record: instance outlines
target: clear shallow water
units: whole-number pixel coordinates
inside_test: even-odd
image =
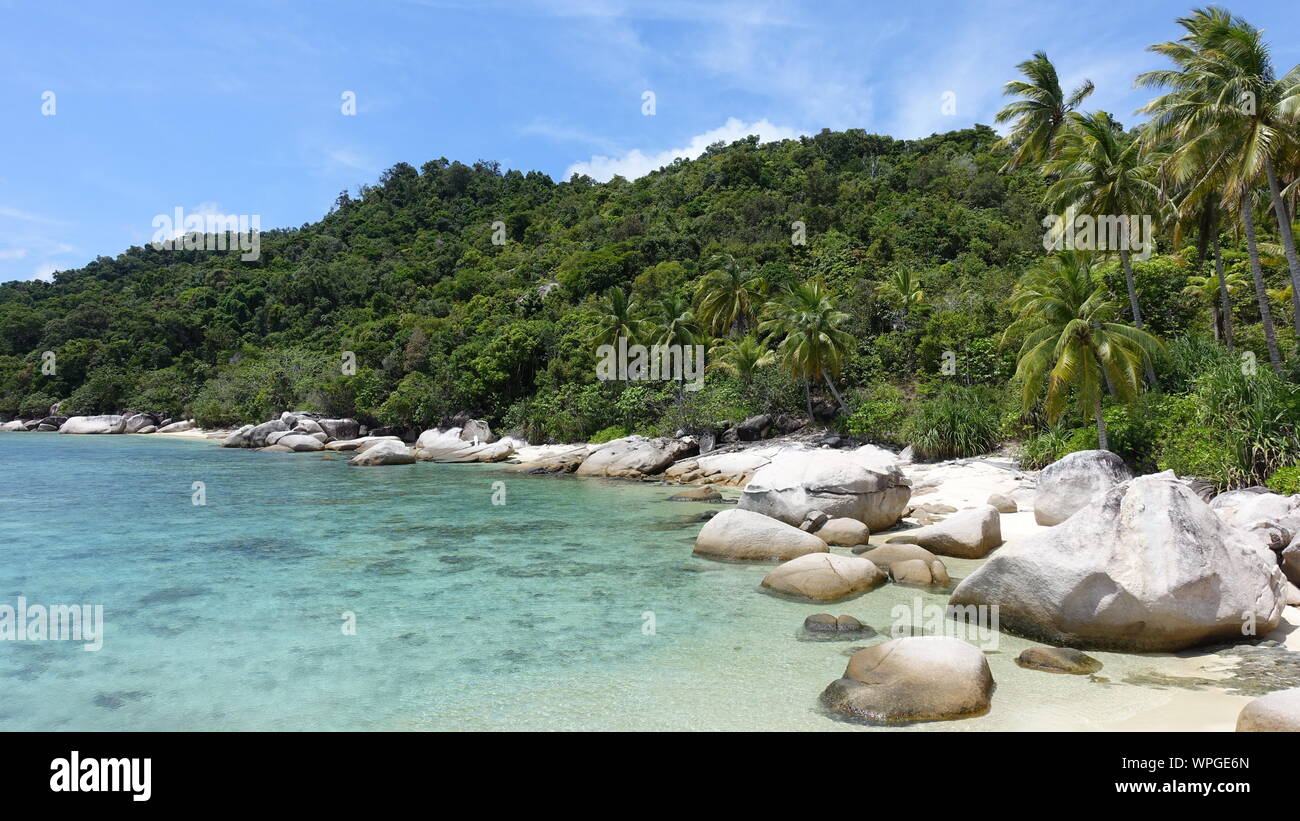
[[[816,695],[842,671],[849,651],[866,644],[800,641],[801,620],[814,612],[848,613],[884,632],[896,604],[943,604],[947,596],[889,585],[854,600],[827,606],[790,601],[757,592],[768,566],[720,564],[690,557],[698,513],[713,506],[665,501],[672,489],[652,484],[516,476],[489,466],[416,465],[358,469],[311,454],[267,454],[159,437],[0,433],[0,603],[103,604],[106,625],[103,649],[90,653],[74,642],[0,642],[0,730],[722,729],[862,730],[819,713]],[[990,658],[998,688],[992,713],[980,719],[919,725],[915,729],[1092,729],[1169,700],[1167,691],[1021,670],[1012,661],[1026,642],[1005,635]],[[1135,671],[1175,669],[1176,658],[1098,654],[1112,683]],[[190,503],[194,481],[206,483],[206,506]],[[506,505],[492,505],[494,481],[505,481]],[[356,636],[341,631],[345,611],[356,613]],[[959,577],[976,564],[952,559],[950,569]],[[655,634],[642,633],[647,612],[654,613]]]

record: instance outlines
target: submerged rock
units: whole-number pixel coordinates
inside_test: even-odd
[[[806,632],[814,634],[861,634],[871,630],[854,617],[847,615],[834,616],[826,613],[820,613],[809,616],[804,620],[803,627]]]
[[[700,487],[682,489],[678,491],[667,500],[672,501],[683,501],[712,502],[721,501],[722,495],[713,487],[709,485],[705,485]]]
[[[1241,640],[1245,626],[1262,635],[1277,626],[1283,607],[1283,577],[1274,555],[1245,534],[1222,521],[1187,485],[1168,472],[1136,478],[1111,488],[1062,524],[1002,549],[958,585],[950,601],[953,605],[998,605],[1003,629],[1053,644],[1080,648],[1138,651],[1170,651],[1214,641]]]
[[[1017,664],[1023,668],[1040,670],[1048,672],[1068,674],[1090,674],[1101,670],[1103,666],[1100,661],[1073,648],[1046,647],[1031,647],[1025,649],[1016,659]]]
[[[937,554],[961,558],[983,558],[990,550],[1001,545],[1000,515],[997,509],[991,505],[984,505],[975,509],[959,512],[939,522],[904,532],[888,539],[888,543],[910,543],[919,545]]]
[[[1044,468],[1039,475],[1034,503],[1035,519],[1039,525],[1057,525],[1091,502],[1097,495],[1133,477],[1119,456],[1105,450],[1087,450],[1072,453]]]
[[[850,659],[843,676],[829,685],[819,698],[825,708],[851,718],[876,722],[902,722],[957,719],[983,715],[990,707],[994,681],[984,654],[976,647],[953,637],[943,636],[920,636],[898,638],[858,651]]]
[[[906,559],[888,564],[888,572],[892,580],[897,583],[924,586],[946,586],[950,584],[951,580],[944,564],[937,559],[928,562],[921,559]]]
[[[751,511],[728,509],[717,514],[704,525],[697,536],[693,553],[697,555],[713,558],[754,561],[773,560],[789,560],[811,553],[825,553],[828,549],[825,542],[813,535],[781,522]]]
[[[742,493],[739,506],[797,526],[814,510],[820,510],[832,517],[856,519],[874,532],[886,529],[896,523],[907,504],[911,491],[906,479],[895,465],[873,469],[867,467],[851,453],[829,450],[785,452],[757,471]]]
[[[820,601],[833,601],[873,589],[886,581],[887,575],[868,559],[848,557],[827,553],[817,553],[798,557],[782,564],[767,574],[761,583],[763,587],[778,593]]]
[[[1246,705],[1239,714],[1236,726],[1236,732],[1300,732],[1300,687],[1273,692],[1255,699]]]

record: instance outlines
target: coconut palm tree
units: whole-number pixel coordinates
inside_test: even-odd
[[[1131,403],[1142,390],[1142,367],[1161,349],[1161,343],[1145,331],[1115,321],[1120,305],[1109,298],[1105,286],[1094,281],[1087,256],[1065,251],[1046,259],[1024,275],[1009,302],[1017,318],[1007,329],[1003,340],[1023,335],[1015,376],[1023,382],[1023,407],[1029,411],[1045,392],[1044,410],[1048,421],[1054,423],[1064,411],[1072,391],[1086,419],[1090,414],[1095,420],[1100,448],[1109,449],[1101,402],[1103,386],[1109,384],[1118,400]]]
[[[716,336],[745,333],[752,326],[756,308],[767,289],[767,283],[758,272],[743,268],[731,254],[718,254],[709,259],[708,270],[697,286],[697,316],[700,323]]]
[[[1218,7],[1194,10],[1190,16],[1177,20],[1187,33],[1177,41],[1151,45],[1150,50],[1170,58],[1177,68],[1144,73],[1137,78],[1137,85],[1171,89],[1140,110],[1154,115],[1150,125],[1153,138],[1173,143],[1171,158],[1180,176],[1196,181],[1196,187],[1224,186],[1226,198],[1244,209],[1242,189],[1266,183],[1293,286],[1300,286],[1300,265],[1283,184],[1277,169],[1294,169],[1300,114],[1300,65],[1278,80],[1261,32],[1242,19]],[[1300,294],[1293,288],[1296,330],[1300,334],[1300,300]]]
[[[721,341],[709,350],[710,358],[709,370],[719,370],[739,377],[747,388],[751,386],[753,377],[759,368],[765,367],[776,361],[776,354],[751,333],[741,338]]]
[[[1245,279],[1240,273],[1234,272],[1223,277],[1222,284],[1218,275],[1192,275],[1188,277],[1188,284],[1182,292],[1192,297],[1198,302],[1208,307],[1211,314],[1213,334],[1216,340],[1221,338],[1221,329],[1224,325],[1220,307],[1220,288],[1230,295],[1245,287],[1246,283]],[[1226,336],[1226,330],[1222,335]]]
[[[1051,156],[1054,139],[1065,123],[1067,115],[1092,93],[1094,86],[1090,80],[1086,80],[1067,96],[1062,91],[1055,67],[1043,51],[1036,51],[1032,58],[1019,64],[1017,68],[1028,80],[1014,80],[1004,84],[1004,95],[1019,97],[1002,108],[995,117],[997,124],[1012,123],[1011,129],[999,145],[1013,147],[1014,153],[1001,170],[1006,171],[1026,164],[1041,163]]]
[[[782,364],[794,378],[803,380],[808,416],[812,420],[811,381],[824,380],[834,396],[842,412],[848,413],[849,409],[832,381],[840,372],[844,361],[856,344],[854,337],[839,327],[849,318],[848,314],[836,310],[824,285],[817,279],[791,287],[766,304],[759,331],[771,338],[781,337],[776,352]]]
[[[652,344],[689,346],[699,343],[703,335],[688,300],[676,294],[666,294],[652,304],[648,315],[645,320],[647,324],[647,335],[651,340]]]
[[[1155,217],[1163,208],[1163,196],[1155,180],[1163,157],[1145,151],[1141,140],[1126,140],[1118,125],[1108,112],[1098,111],[1085,116],[1076,112],[1070,113],[1068,125],[1057,138],[1055,154],[1044,169],[1059,176],[1044,195],[1048,204],[1062,212],[1072,207],[1091,215],[1120,219],[1127,227],[1126,215],[1149,215]],[[1133,274],[1130,250],[1127,242],[1120,241],[1118,251],[1125,277],[1133,323],[1139,331],[1144,327]],[[1148,361],[1146,367],[1148,381],[1154,383],[1154,373]],[[1127,232],[1122,232],[1121,240],[1129,238]]]
[[[631,343],[639,341],[646,328],[645,322],[639,317],[637,301],[634,297],[630,298],[621,288],[614,286],[608,289],[596,303],[598,315],[593,332],[593,344],[598,346],[608,344],[616,346],[620,337],[626,338]]]

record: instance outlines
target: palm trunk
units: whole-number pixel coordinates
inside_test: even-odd
[[[1232,320],[1232,307],[1227,288],[1219,240],[1216,235],[1214,243],[1215,268],[1218,281],[1224,337],[1228,351],[1233,352],[1234,344]]]
[[[1293,287],[1292,299],[1293,315],[1293,323],[1296,330],[1297,339],[1300,339],[1300,259],[1297,255],[1296,245],[1286,207],[1281,194],[1281,189],[1270,159],[1266,155],[1264,165],[1268,180],[1273,205]]]
[[[1122,265],[1125,275],[1127,289],[1130,301],[1131,309],[1135,327],[1140,330],[1144,327],[1139,305],[1129,251],[1121,248],[1120,254]],[[1149,384],[1154,387],[1156,380],[1152,364],[1149,357],[1144,354],[1144,365],[1147,379]]]
[[[1282,371],[1275,330],[1264,282],[1258,254],[1256,234],[1249,193],[1243,193],[1241,214],[1246,236],[1253,280],[1267,343],[1270,360],[1273,370],[1280,375]]]
[[[808,419],[810,425],[814,424],[814,420],[811,401],[810,385],[810,381],[805,375],[804,381],[806,404]]]
[[[1107,433],[1102,411],[1102,404],[1099,396],[1095,403],[1094,410],[1098,436],[1099,448],[1102,450],[1109,450]]]
[[[823,376],[827,384],[835,398],[841,410],[841,412],[847,415],[851,412],[849,408],[835,387],[828,374],[823,373]]]

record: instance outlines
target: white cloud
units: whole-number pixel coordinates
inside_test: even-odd
[[[37,267],[33,280],[42,280],[48,282],[53,281],[53,274],[60,269],[56,266],[52,264],[46,263]]]
[[[27,256],[28,251],[24,248],[14,248],[10,249],[0,249],[0,260],[14,260],[21,259]]]
[[[603,182],[618,174],[627,179],[635,179],[671,163],[678,158],[694,159],[700,156],[709,145],[719,142],[730,143],[756,134],[762,143],[800,137],[802,132],[791,128],[775,125],[765,118],[749,125],[736,118],[729,118],[723,126],[692,137],[686,146],[647,153],[637,148],[618,156],[595,155],[590,160],[574,163],[565,170],[565,180],[573,174],[586,175]]]

